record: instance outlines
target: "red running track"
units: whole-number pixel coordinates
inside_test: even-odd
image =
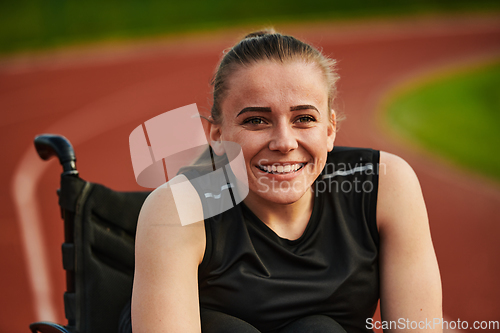
[[[0,138],[2,146],[0,249],[0,332],[27,332],[28,323],[40,319],[53,319],[65,324],[62,296],[65,286],[60,251],[63,235],[56,197],[60,168],[53,162],[48,164],[37,161],[32,144],[35,135],[47,132],[61,133],[73,142],[77,153],[78,165],[82,178],[104,184],[116,190],[137,190],[129,157],[128,135],[137,125],[158,114],[195,102],[203,113],[209,108],[209,81],[222,50],[235,42],[241,31],[211,36],[102,49],[80,50],[0,60],[0,111],[2,116]],[[500,314],[500,246],[497,240],[500,233],[500,190],[498,185],[445,164],[423,152],[404,146],[380,124],[377,108],[384,94],[405,80],[446,68],[465,65],[500,56],[500,18],[486,17],[378,22],[350,25],[321,25],[278,28],[321,47],[339,61],[340,82],[338,104],[347,116],[335,144],[371,147],[396,153],[409,161],[419,176],[428,207],[433,238],[442,274],[445,317],[450,320],[500,320]],[[37,295],[44,291],[44,276],[48,277],[45,291],[49,294],[36,306]],[[38,318],[44,311],[54,318]],[[41,225],[35,224],[38,210]],[[27,247],[26,234],[31,236]]]

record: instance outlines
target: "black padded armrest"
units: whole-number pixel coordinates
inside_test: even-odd
[[[73,333],[66,328],[60,325],[54,323],[48,322],[36,322],[29,325],[30,329],[32,333],[39,333],[37,332],[44,333]]]

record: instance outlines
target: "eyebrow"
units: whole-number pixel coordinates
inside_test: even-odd
[[[311,105],[297,105],[299,106],[294,106],[290,108],[290,111],[305,110],[311,109],[317,111],[319,113],[320,113],[319,111],[315,106]]]
[[[272,112],[272,111],[270,107],[246,107],[239,112],[236,117],[237,117],[244,113],[249,112]],[[300,105],[296,106],[290,107],[290,111],[307,110],[309,109],[314,110],[320,113],[318,109],[315,106],[311,105]]]

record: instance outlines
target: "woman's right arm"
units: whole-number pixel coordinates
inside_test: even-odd
[[[182,226],[178,213],[169,182],[155,190],[146,200],[140,214],[137,228],[135,258],[135,271],[132,298],[132,325],[134,333],[149,332],[158,332],[201,333],[198,288],[198,266],[201,262],[204,254],[206,241],[203,221]],[[189,206],[193,213],[203,217],[202,207],[194,188],[186,181],[189,186],[183,186],[183,193],[176,192],[176,200],[179,205],[179,199],[190,198],[190,200],[183,200],[184,204]]]

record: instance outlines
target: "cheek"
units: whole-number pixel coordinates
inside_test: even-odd
[[[221,127],[221,136],[222,140],[234,142],[240,144],[240,146],[247,145],[248,142],[251,137],[251,133],[245,132],[246,131],[237,124],[226,124]]]
[[[301,136],[301,140],[302,144],[310,150],[316,152],[316,153],[324,151],[327,152],[328,139],[327,130],[326,128],[322,128],[314,131],[307,131]]]
[[[237,131],[233,133],[232,141],[238,143],[241,147],[244,155],[248,162],[247,158],[251,159],[262,150],[267,147],[268,147],[269,143],[267,136],[260,132]]]
[[[258,153],[258,149],[255,147],[253,143],[246,140],[238,140],[240,141],[234,140],[230,140],[233,142],[238,143],[241,148],[245,162],[247,166],[247,168],[251,166],[254,162],[254,158],[257,153]]]
[[[303,147],[314,160],[315,165],[314,167],[315,173],[320,173],[324,167],[327,159],[328,153],[328,145],[327,136],[318,133],[317,135],[313,135],[309,136],[307,141],[303,143]]]

